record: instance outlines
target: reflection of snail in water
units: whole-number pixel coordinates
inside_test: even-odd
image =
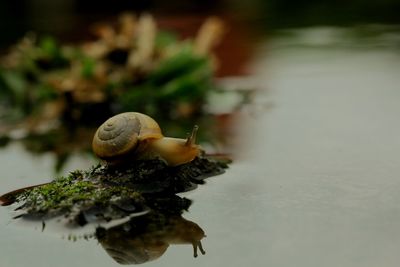
[[[134,218],[128,223],[106,230],[102,228],[97,229],[96,235],[100,243],[110,256],[116,261],[121,264],[139,264],[154,260],[158,258],[164,254],[170,244],[192,244],[194,253],[194,257],[197,257],[197,248],[204,256],[205,252],[201,244],[201,240],[205,235],[203,230],[195,223],[187,220],[178,215],[168,217],[157,215],[154,219],[151,215],[138,217]]]
[[[195,144],[196,135],[198,127],[194,127],[192,132],[187,139],[164,137],[158,124],[154,119],[144,114],[133,112],[122,113],[110,118],[99,127],[94,136],[92,146],[96,155],[107,162],[113,164],[133,158],[140,159],[146,159],[158,157],[166,161],[169,166],[175,166],[190,162],[199,154],[200,150],[199,146]]]

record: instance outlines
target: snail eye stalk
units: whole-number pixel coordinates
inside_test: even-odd
[[[196,139],[198,128],[199,128],[198,125],[194,125],[194,126],[191,133],[188,136],[186,140],[185,146],[190,146],[196,143]]]

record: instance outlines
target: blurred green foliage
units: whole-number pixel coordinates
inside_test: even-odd
[[[86,108],[81,107],[80,112],[88,111],[93,116],[102,116],[92,121],[96,123],[115,113],[133,110],[143,112],[160,119],[168,119],[179,116],[174,108],[181,103],[189,103],[201,113],[201,106],[208,92],[216,89],[213,79],[214,70],[209,56],[199,56],[194,53],[190,42],[186,43],[178,52],[169,57],[161,59],[150,72],[136,75],[129,73],[117,81],[109,79],[106,83],[97,83],[93,78],[96,66],[101,61],[83,54],[78,47],[63,47],[50,37],[43,37],[36,42],[21,48],[16,48],[14,58],[8,59],[14,61],[11,67],[4,63],[0,68],[0,83],[1,101],[11,107],[10,114],[19,115],[10,117],[14,119],[32,115],[47,102],[60,98],[66,98],[68,93],[56,88],[49,78],[55,77],[61,81],[71,73],[71,65],[78,62],[81,66],[80,73],[75,79],[85,81],[99,87],[98,90],[106,95],[103,103],[110,112],[103,114],[94,113],[90,107],[98,105],[98,102],[74,103],[79,106],[85,105]],[[161,31],[157,36],[156,48],[161,49],[178,42],[175,36]],[[118,69],[117,63],[110,70]],[[83,113],[81,117],[85,117]]]

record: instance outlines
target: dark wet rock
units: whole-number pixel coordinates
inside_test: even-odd
[[[19,189],[1,196],[2,204],[7,205],[13,203],[17,205],[18,217],[40,220],[44,220],[54,217],[63,217],[69,225],[81,226],[88,223],[107,222],[135,214],[139,214],[149,210],[161,210],[173,214],[175,210],[184,210],[190,205],[190,201],[186,199],[176,199],[176,193],[192,190],[196,188],[198,184],[203,184],[206,178],[223,173],[228,166],[225,162],[201,156],[189,163],[173,167],[168,166],[162,161],[157,159],[151,160],[140,160],[121,166],[112,166],[98,165],[87,171],[73,171],[66,177],[57,178],[51,183]]]

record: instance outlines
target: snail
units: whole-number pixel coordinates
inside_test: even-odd
[[[133,112],[127,112],[113,116],[103,123],[97,130],[94,136],[92,144],[92,148],[95,154],[101,159],[110,164],[115,164],[128,161],[131,159],[148,159],[159,158],[163,160],[170,166],[175,166],[187,163],[193,160],[200,152],[200,147],[195,144],[198,127],[199,126],[195,125],[190,135],[185,139],[168,137],[164,137],[160,128],[157,122],[149,116],[141,113]]]
[[[161,257],[171,245],[187,244],[191,244],[193,248],[193,256],[198,257],[198,248],[204,256],[205,252],[202,246],[201,240],[206,236],[204,230],[197,224],[184,218],[179,215],[167,215],[158,213],[154,216],[154,212],[144,216],[133,217],[129,222],[108,229],[100,228],[96,228],[96,237],[109,256],[110,256],[116,261],[121,264],[139,264],[155,260]]]

